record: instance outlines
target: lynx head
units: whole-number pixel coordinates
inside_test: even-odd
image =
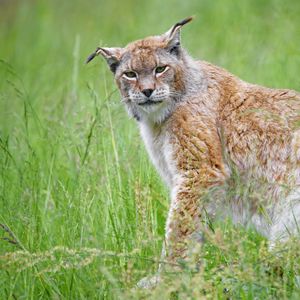
[[[185,62],[185,54],[180,44],[180,28],[193,19],[191,17],[177,23],[168,31],[161,35],[148,37],[144,39],[133,42],[122,48],[97,48],[95,52],[87,58],[87,63],[100,54],[105,58],[109,66],[115,77],[116,82],[121,92],[122,100],[125,104],[130,115],[134,116],[138,120],[149,120],[156,123],[163,122],[169,115],[177,102],[179,102],[182,96],[185,92],[184,72],[186,67]]]

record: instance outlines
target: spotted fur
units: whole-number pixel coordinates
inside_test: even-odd
[[[192,19],[187,19],[176,24],[166,34],[146,38],[132,43],[124,48],[98,48],[96,53],[104,56],[109,64],[117,64],[115,71],[115,79],[129,114],[137,119],[141,134],[151,159],[170,190],[171,198],[170,208],[166,225],[165,258],[171,261],[186,257],[189,242],[196,232],[201,232],[202,220],[205,213],[211,217],[222,216],[231,216],[234,222],[246,225],[251,224],[273,242],[286,239],[297,232],[300,221],[300,134],[299,124],[300,95],[297,91],[282,89],[272,89],[248,83],[240,79],[223,69],[203,61],[197,61],[190,57],[180,45],[180,28]],[[228,199],[226,192],[233,184],[235,175],[245,183],[247,195],[237,193]],[[136,79],[128,79],[124,74],[129,71],[136,73]],[[158,66],[168,66],[162,74],[155,73]],[[151,97],[147,97],[142,93],[146,89],[154,90]],[[208,197],[209,191],[215,191]]]

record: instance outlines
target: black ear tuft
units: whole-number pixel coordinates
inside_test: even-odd
[[[88,58],[86,60],[86,64],[93,60],[98,54],[99,47],[98,46],[96,50],[95,51],[95,52],[88,56]]]
[[[188,17],[181,21],[176,23],[173,27],[170,33],[171,36],[178,28],[180,28],[186,24],[192,21],[195,18],[192,16],[190,17]]]

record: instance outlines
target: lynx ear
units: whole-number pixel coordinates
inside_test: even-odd
[[[93,53],[87,58],[86,63],[88,63],[100,54],[105,58],[112,72],[115,73],[117,67],[121,58],[121,56],[122,48],[109,48],[97,47],[97,48],[94,53]]]
[[[193,19],[193,17],[189,17],[177,23],[168,31],[164,34],[167,44],[167,48],[169,52],[173,54],[178,55],[180,51],[180,30],[182,26],[192,21]]]

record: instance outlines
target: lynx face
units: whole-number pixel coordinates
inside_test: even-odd
[[[177,102],[179,102],[181,97],[185,91],[185,86],[183,81],[184,63],[182,57],[182,50],[180,46],[180,37],[179,33],[181,26],[192,20],[189,18],[172,27],[168,32],[160,36],[156,36],[137,41],[130,44],[124,48],[97,48],[96,52],[88,58],[88,62],[100,53],[106,59],[112,72],[114,73],[115,79],[121,93],[122,99],[129,113],[138,120],[148,120],[159,123],[165,120],[169,115]]]
[[[126,51],[124,55],[128,59],[120,60],[120,64],[116,70],[115,77],[118,85],[120,89],[123,100],[127,107],[129,113],[139,120],[149,118],[157,120],[163,120],[171,109],[173,105],[184,91],[177,79],[180,75],[181,71],[180,57],[174,54],[170,53],[168,46],[163,43],[154,43],[159,42],[159,38],[149,38],[149,39],[134,43]],[[147,45],[155,45],[151,47]]]

